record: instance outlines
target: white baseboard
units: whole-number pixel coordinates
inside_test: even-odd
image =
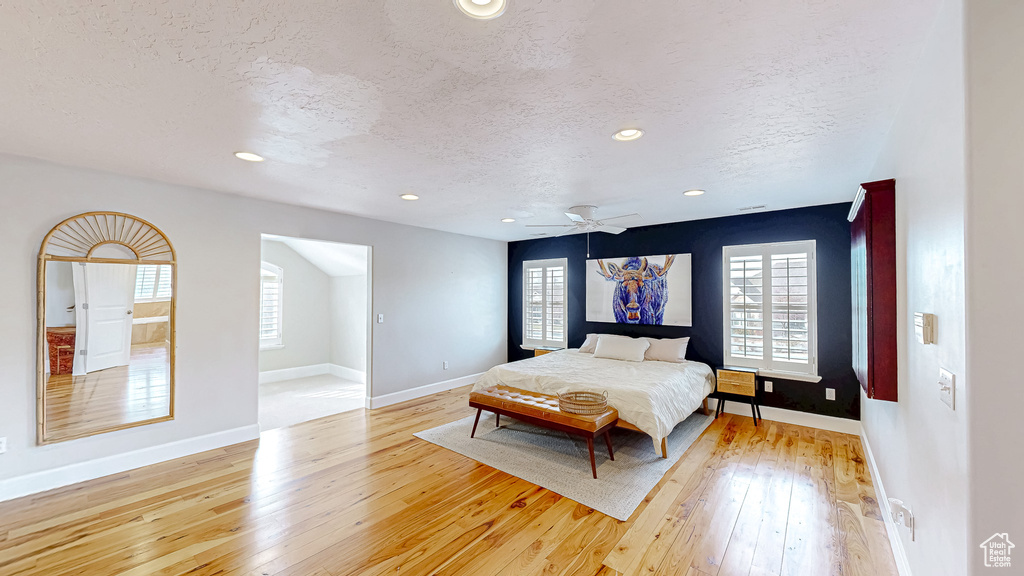
[[[365,383],[366,379],[365,372],[360,371],[334,364],[325,363],[313,365],[259,372],[259,384],[263,384],[327,374],[331,374],[345,379]]]
[[[872,480],[878,502],[899,574],[901,576],[912,576],[911,570],[902,539],[898,536],[898,528],[892,518],[890,511],[888,500],[866,432],[862,426],[860,434]]]
[[[415,399],[432,394],[472,384],[484,373],[482,372],[462,377],[426,385],[390,394],[367,398],[367,407],[371,409],[379,408]]]
[[[761,406],[760,411],[764,419],[785,423],[856,435],[861,435],[861,421],[815,414],[785,409]],[[737,401],[727,401],[724,412],[738,415],[751,416],[750,405]],[[717,400],[709,398],[709,406],[713,409]]]
[[[325,363],[319,364],[267,371],[261,371],[259,374],[259,384],[264,384],[277,382],[326,374],[330,374],[330,364]]]
[[[350,380],[365,384],[366,382],[366,375],[365,371],[361,371],[335,364],[329,364],[329,373],[335,376],[348,380]]]
[[[0,502],[34,494],[162,462],[259,438],[260,434],[258,425],[251,425],[197,437],[177,441],[43,471],[28,474],[0,481]]]

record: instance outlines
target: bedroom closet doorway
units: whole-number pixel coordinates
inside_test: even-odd
[[[259,421],[261,431],[281,428],[347,411],[365,409],[368,392],[368,361],[370,357],[371,271],[371,248],[366,246],[263,234],[261,240],[259,331]]]

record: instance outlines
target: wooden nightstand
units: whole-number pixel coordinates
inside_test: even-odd
[[[543,355],[554,351],[561,350],[561,348],[545,347],[534,348],[534,355],[535,357]]]
[[[716,395],[718,399],[718,404],[716,408],[716,419],[724,410],[725,399],[724,394],[749,397],[754,422],[756,427],[761,416],[758,402],[756,398],[757,388],[757,370],[752,368],[726,366],[717,368],[717,380]]]

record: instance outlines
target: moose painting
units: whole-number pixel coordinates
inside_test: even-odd
[[[650,325],[692,326],[690,283],[690,254],[685,254],[587,260],[587,321]]]

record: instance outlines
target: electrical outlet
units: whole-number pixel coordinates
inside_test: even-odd
[[[385,314],[381,313],[377,315],[377,323],[381,324],[384,323],[384,315]]]
[[[449,362],[447,361],[443,361],[443,370],[448,370],[449,368]]]
[[[0,437],[0,454],[6,453],[7,449],[7,438],[5,437]]]
[[[773,382],[769,380],[765,380],[763,384],[764,391],[768,393],[774,392],[773,391]]]
[[[835,389],[833,388],[827,388],[825,389],[826,395],[826,400],[833,401],[837,400],[836,399]]]

